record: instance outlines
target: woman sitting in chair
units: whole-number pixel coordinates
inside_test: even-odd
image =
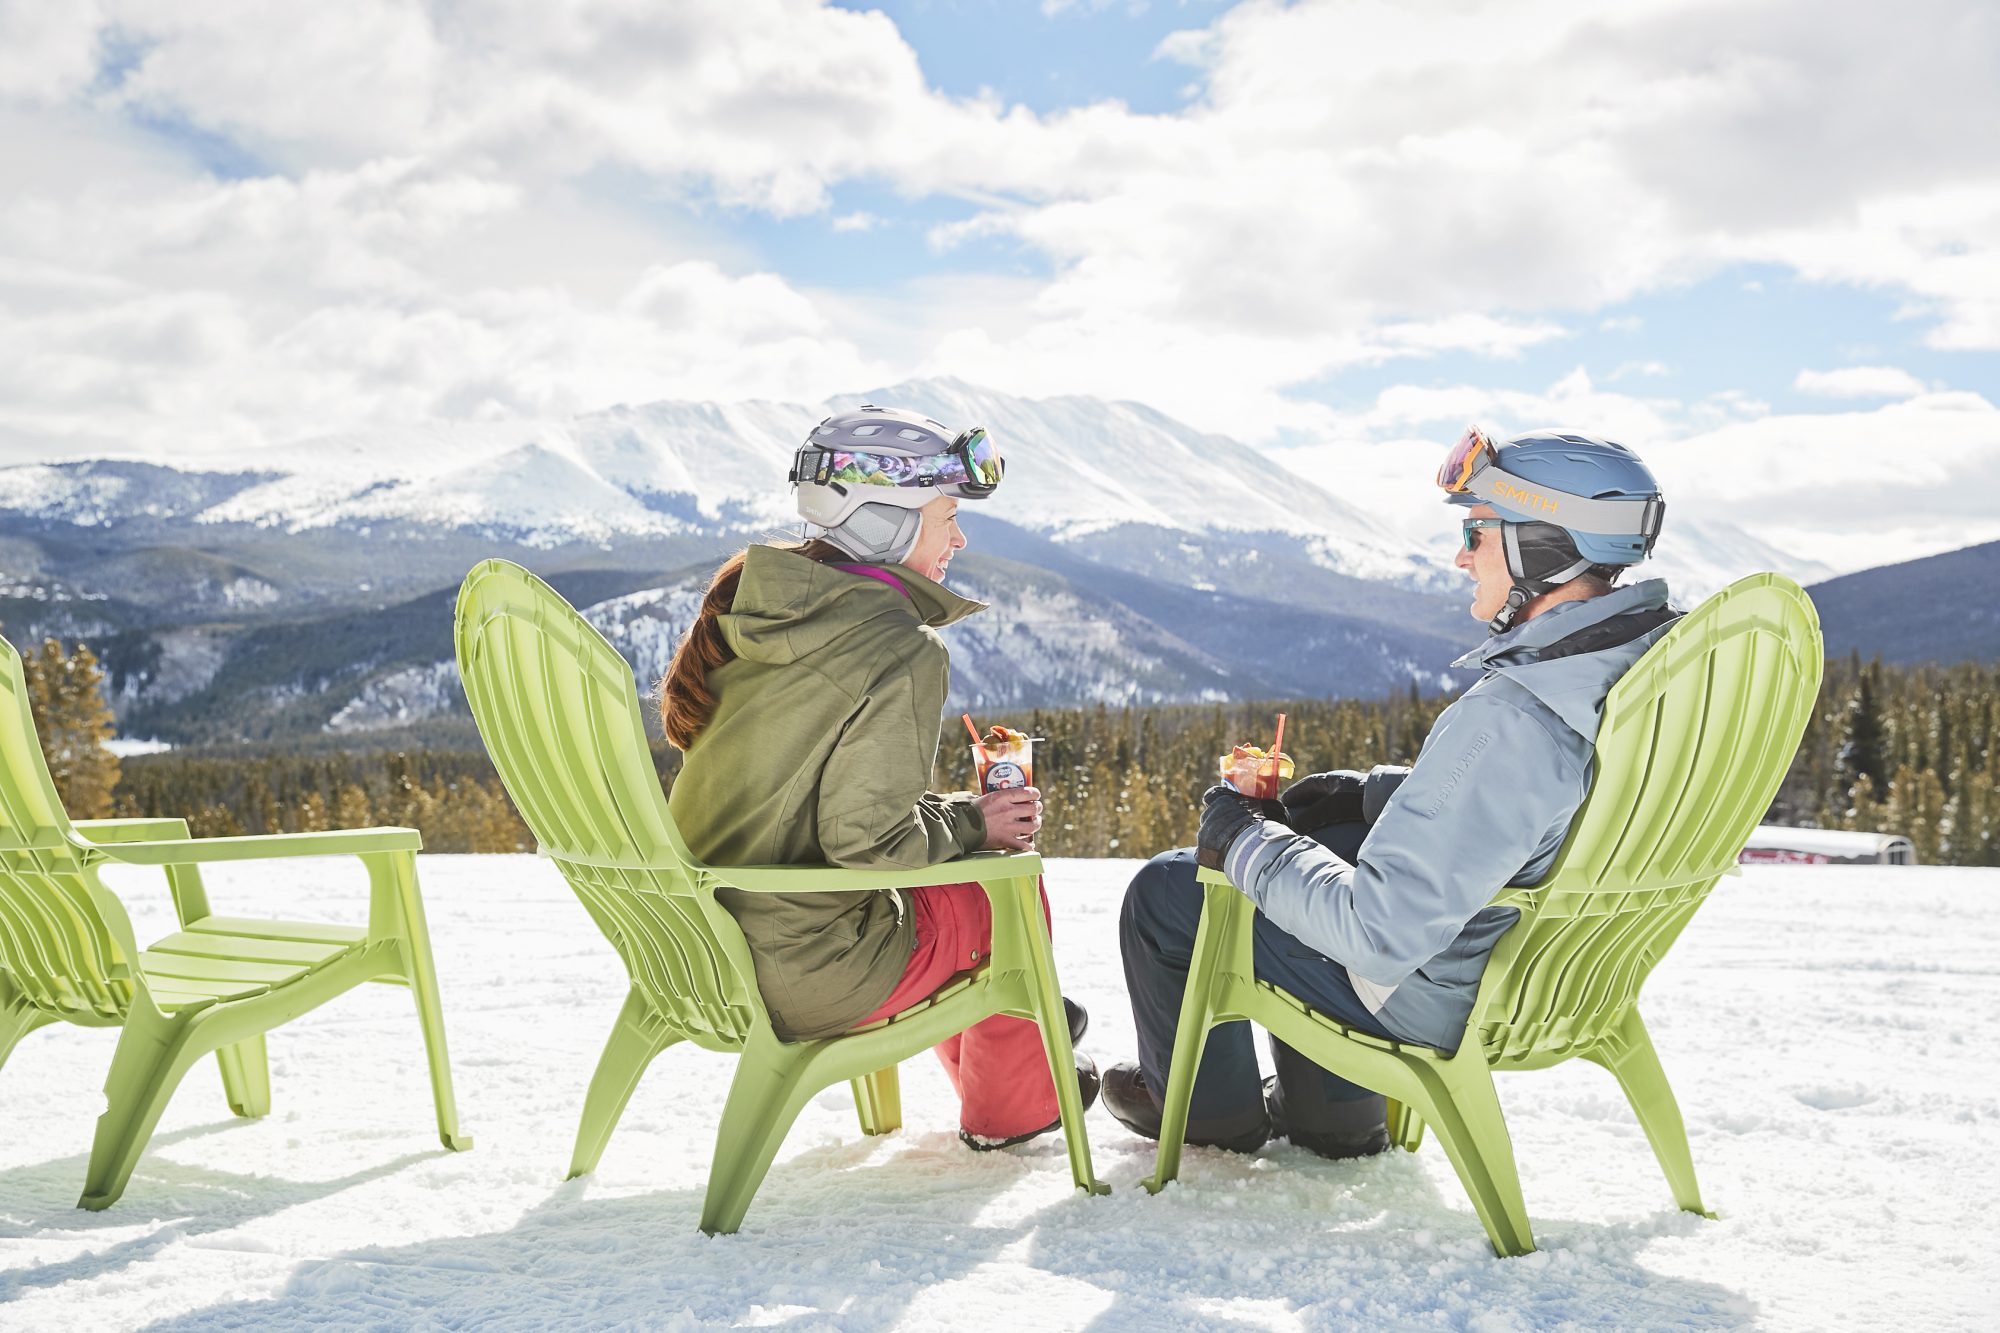
[[[686,755],[669,806],[693,853],[716,865],[798,864],[919,869],[981,849],[1028,850],[1042,821],[1036,789],[938,795],[928,791],[948,687],[948,653],[934,630],[984,609],[938,582],[965,540],[956,520],[958,502],[986,498],[1000,483],[1003,461],[981,428],[958,434],[911,412],[866,406],[828,418],[811,432],[792,465],[800,514],[820,531],[802,546],[752,545],[719,568],[661,686],[664,733]],[[772,1024],[787,1041],[828,1037],[906,1010],[985,958],[991,941],[990,902],[979,884],[898,890],[761,895],[721,888],[717,897],[742,925]],[[1036,1025],[999,1014],[936,1047],[961,1099],[961,1139],[978,1150],[1015,1144],[1060,1127],[1057,1099]],[[1086,1107],[1098,1091],[1096,1067],[1079,1055],[1078,1076]],[[1081,1036],[1082,1010],[1070,1007],[1072,1036]]]

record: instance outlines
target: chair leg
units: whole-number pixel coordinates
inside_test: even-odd
[[[807,1100],[819,1089],[804,1083],[810,1062],[809,1055],[785,1048],[769,1033],[753,1035],[738,1062],[718,1131],[699,1230],[709,1235],[730,1234],[737,1231],[783,1140]]]
[[[55,1020],[54,1016],[23,1000],[17,1000],[11,1003],[0,1003],[0,1069],[4,1067],[11,1052],[21,1039],[30,1032]]]
[[[601,1056],[589,1087],[568,1173],[570,1179],[595,1170],[608,1141],[642,1075],[656,1056],[680,1038],[664,1024],[636,988],[630,991]]]
[[[1042,913],[1038,877],[1027,877],[1010,881],[1011,892],[1003,898],[1013,916],[1029,963],[1027,980],[1057,1099],[1066,1152],[1075,1186],[1089,1195],[1109,1194],[1110,1186],[1095,1177],[1084,1120],[1085,1114],[1075,1074],[1075,1059],[1046,921]]]
[[[1489,1069],[1473,1050],[1470,1061],[1426,1062],[1419,1076],[1433,1086],[1435,1105],[1424,1109],[1424,1119],[1429,1121],[1469,1196],[1496,1252],[1503,1258],[1533,1253],[1535,1246],[1510,1139]]]
[[[902,1123],[898,1066],[891,1066],[851,1080],[862,1132],[868,1136],[882,1135],[900,1128]]]
[[[459,1152],[473,1147],[472,1138],[460,1131],[437,981],[425,915],[418,887],[413,853],[401,852],[366,858],[372,875],[390,877],[401,925],[403,974],[412,991],[426,1047],[440,1141],[448,1149]]]
[[[121,1196],[165,1106],[185,1074],[202,1052],[193,1040],[195,1026],[189,1021],[150,1016],[135,1009],[122,1030],[105,1085],[107,1108],[98,1121],[80,1207],[95,1211],[108,1207]]]
[[[1193,1088],[1208,1034],[1214,1024],[1214,998],[1225,953],[1231,909],[1220,904],[1211,895],[1205,904],[1191,957],[1166,1089],[1162,1092],[1162,1120],[1154,1174],[1141,1182],[1148,1193],[1157,1193],[1178,1176]]]
[[[1391,1097],[1386,1103],[1388,1132],[1391,1142],[1412,1153],[1419,1151],[1424,1133],[1424,1122],[1414,1108]]]
[[[1644,1130],[1681,1210],[1713,1217],[1702,1205],[1684,1122],[1653,1045],[1636,1008],[1621,1022],[1615,1044],[1589,1056],[1609,1070],[1617,1079]]]
[[[271,1100],[266,1041],[263,1033],[234,1045],[218,1049],[216,1055],[227,1100],[234,1114],[248,1118],[262,1117],[270,1112]]]

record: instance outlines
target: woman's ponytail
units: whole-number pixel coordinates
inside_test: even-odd
[[[663,733],[671,744],[685,752],[712,716],[718,700],[708,685],[709,672],[735,657],[719,627],[719,617],[732,609],[747,554],[747,548],[728,557],[711,578],[695,620],[681,640],[659,689]],[[800,545],[773,544],[821,562],[850,558],[830,543],[815,539]]]

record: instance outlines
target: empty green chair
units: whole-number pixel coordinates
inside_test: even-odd
[[[571,1177],[593,1170],[630,1096],[652,1059],[679,1041],[739,1056],[718,1134],[699,1228],[713,1235],[737,1230],[788,1129],[807,1100],[838,1081],[851,1081],[864,1134],[885,1133],[901,1125],[897,1063],[998,1012],[1038,1021],[1055,1078],[1071,1173],[1080,1190],[1106,1192],[1092,1172],[1066,1021],[1038,893],[1038,855],[986,853],[919,870],[847,870],[816,866],[713,868],[694,859],[673,823],[648,748],[632,671],[616,650],[550,587],[517,565],[493,559],[472,569],[459,593],[456,616],[457,655],[467,696],[487,748],[518,810],[629,969],[630,989],[589,1087],[570,1168]],[[909,1012],[835,1038],[787,1043],[774,1034],[739,926],[714,897],[719,885],[750,892],[813,892],[917,887],[971,881],[982,883],[993,902],[993,941],[988,961]]]
[[[435,975],[415,871],[416,830],[388,828],[191,840],[183,819],[70,820],[60,803],[37,740],[19,654],[0,639],[0,984],[0,1066],[25,1034],[55,1021],[122,1029],[105,1085],[108,1107],[99,1118],[80,1207],[102,1210],[119,1198],[169,1098],[189,1068],[205,1054],[216,1052],[229,1107],[239,1116],[263,1116],[271,1107],[265,1033],[371,979],[411,986],[428,1052],[439,1132],[445,1147],[463,1150],[472,1142],[459,1132]],[[331,855],[357,855],[370,876],[370,914],[367,928],[213,915],[198,864]],[[141,951],[121,901],[101,885],[97,868],[108,862],[163,867],[182,929]]]
[[[1722,875],[1733,872],[1738,854],[1775,794],[1796,752],[1819,688],[1823,650],[1816,612],[1801,588],[1781,575],[1763,574],[1740,580],[1684,617],[1629,670],[1608,696],[1598,739],[1592,788],[1554,865],[1537,886],[1505,889],[1493,901],[1521,914],[1492,952],[1456,1055],[1347,1028],[1252,974],[1252,905],[1219,874],[1203,870],[1205,908],[1177,1032],[1155,1174],[1144,1183],[1155,1193],[1177,1174],[1193,1081],[1209,1027],[1248,1018],[1335,1073],[1390,1097],[1391,1137],[1414,1152],[1426,1122],[1435,1130],[1498,1254],[1530,1253],[1535,1245],[1491,1072],[1540,1069],[1580,1056],[1611,1070],[1629,1099],[1682,1209],[1703,1213],[1683,1121],[1636,1005],[1642,983]]]

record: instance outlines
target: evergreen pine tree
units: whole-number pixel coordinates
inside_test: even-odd
[[[371,804],[366,793],[358,784],[349,783],[342,786],[337,796],[333,816],[333,827],[338,828],[370,827],[373,823]]]
[[[230,837],[243,836],[245,828],[235,812],[224,804],[210,804],[195,811],[187,818],[191,834],[195,838]]]
[[[1835,780],[1840,790],[1850,790],[1862,778],[1867,778],[1871,797],[1879,802],[1884,796],[1883,780],[1888,771],[1882,716],[1876,700],[1875,667],[1859,672],[1857,692],[1848,709],[1842,743],[1836,759]]]
[[[1945,797],[1936,773],[1929,769],[1906,765],[1898,770],[1889,787],[1889,795],[1883,811],[1885,826],[1880,831],[1900,834],[1910,838],[1920,864],[1938,864],[1943,858],[1947,830],[1944,823]]]
[[[295,818],[297,830],[303,832],[319,832],[328,830],[331,826],[330,816],[325,798],[317,790],[307,792],[297,807]]]
[[[114,717],[102,694],[103,674],[91,649],[79,643],[73,653],[66,652],[55,638],[45,640],[39,651],[22,658],[39,742],[65,809],[76,819],[107,818],[113,813],[113,791],[120,779],[120,760],[104,746],[115,733]]]

